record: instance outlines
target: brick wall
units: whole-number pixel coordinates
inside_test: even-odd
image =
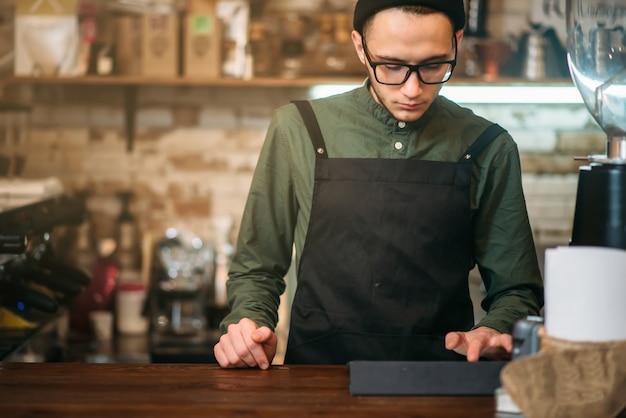
[[[204,236],[211,235],[211,217],[228,215],[237,221],[241,215],[251,177],[270,117],[274,109],[294,98],[306,97],[306,89],[253,89],[194,87],[140,87],[136,120],[136,133],[132,152],[127,151],[127,140],[124,128],[124,110],[121,104],[123,92],[121,87],[82,87],[38,86],[27,93],[35,104],[31,114],[27,161],[22,176],[26,178],[59,177],[68,191],[87,190],[92,194],[88,202],[94,218],[100,220],[98,235],[108,236],[114,233],[108,219],[115,218],[120,208],[115,193],[129,188],[136,194],[131,208],[138,214],[141,230],[159,231],[169,226],[187,227]]]

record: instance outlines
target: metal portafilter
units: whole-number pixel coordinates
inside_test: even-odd
[[[41,241],[34,239],[29,242],[30,246],[27,250],[0,265],[0,292],[3,304],[14,306],[19,310],[36,309],[48,313],[55,313],[61,303],[67,302],[79,295],[84,287],[90,283],[90,279],[86,274],[79,270],[66,265],[56,259],[46,238],[47,234],[43,234]]]
[[[0,301],[2,305],[15,307],[16,309],[21,311],[32,308],[48,313],[56,313],[58,309],[59,305],[54,299],[44,294],[29,287],[27,283],[17,274],[9,264],[0,265]]]
[[[33,264],[27,263],[22,263],[18,262],[9,262],[7,268],[16,276],[23,278],[23,280],[47,287],[54,292],[60,293],[67,297],[75,297],[82,291],[82,285],[67,279],[50,271]]]
[[[23,272],[24,276],[34,282],[45,286],[56,292],[60,292],[67,300],[79,295],[82,289],[90,284],[91,278],[83,271],[68,265],[58,259],[55,254],[50,241],[50,235],[44,232],[39,238],[32,240],[33,244],[29,251],[24,253]]]
[[[25,235],[17,233],[12,234],[0,234],[0,254],[19,254],[25,251],[27,246],[27,239]]]

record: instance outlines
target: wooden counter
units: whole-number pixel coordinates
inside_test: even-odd
[[[424,397],[408,396],[386,397],[355,397],[349,393],[349,374],[347,366],[274,366],[265,372],[257,369],[223,370],[216,365],[198,364],[98,364],[76,363],[0,363],[0,415],[4,417],[44,416],[49,417],[183,417],[303,417],[307,416],[330,417],[403,417],[479,418],[494,417],[494,397]]]

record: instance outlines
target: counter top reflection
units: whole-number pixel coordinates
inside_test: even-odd
[[[351,396],[349,390],[349,369],[345,366],[274,366],[265,372],[257,369],[223,370],[216,365],[196,364],[96,364],[74,363],[0,363],[0,407],[3,416],[93,417],[122,416],[145,417],[225,417],[238,416],[271,417],[319,416],[330,417],[395,417],[408,416],[452,418],[494,417],[494,397],[429,397],[409,396],[387,397],[363,397]]]

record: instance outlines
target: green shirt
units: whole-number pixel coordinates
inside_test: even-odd
[[[304,246],[311,210],[314,179],[315,154],[310,138],[295,105],[289,104],[277,110],[270,124],[254,175],[240,228],[236,251],[231,264],[227,289],[231,311],[221,323],[221,330],[245,317],[273,329],[278,321],[277,311],[281,294],[285,289],[284,278],[291,264],[293,248],[297,267]],[[482,306],[488,314],[475,326],[487,326],[510,334],[514,321],[529,315],[538,315],[543,303],[543,286],[522,188],[520,162],[517,146],[507,132],[495,139],[475,160],[471,188],[474,256],[487,290]],[[347,93],[311,101],[326,143],[329,158],[382,158],[415,159],[454,162],[459,160],[470,145],[491,123],[441,96],[436,99],[428,111],[417,122],[407,123],[398,121],[372,98],[366,84]]]

